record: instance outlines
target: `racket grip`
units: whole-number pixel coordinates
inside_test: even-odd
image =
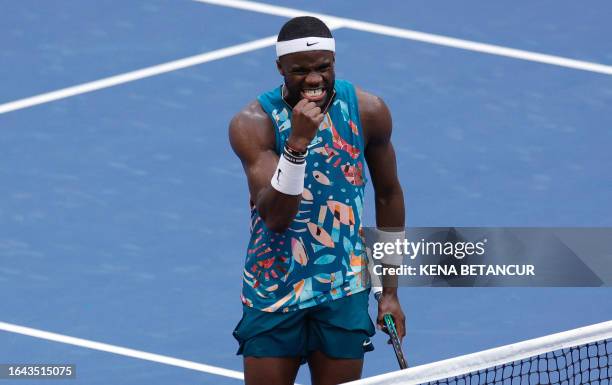
[[[408,368],[408,365],[404,355],[401,347],[401,343],[398,336],[393,317],[391,314],[385,314],[384,317],[385,324],[390,335],[393,346],[400,369],[404,369]]]

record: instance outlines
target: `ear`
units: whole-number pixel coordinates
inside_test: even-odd
[[[278,71],[280,74],[280,75],[284,77],[285,75],[281,64],[279,59],[277,59],[276,62],[277,67]]]

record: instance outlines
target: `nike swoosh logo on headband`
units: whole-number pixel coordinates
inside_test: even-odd
[[[308,41],[306,44],[307,46],[311,46],[319,43],[320,42],[309,43]]]

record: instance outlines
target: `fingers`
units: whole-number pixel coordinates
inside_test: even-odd
[[[304,111],[310,111],[318,107],[317,106],[317,105],[313,102],[308,101],[304,108]]]
[[[316,105],[315,103],[311,102],[310,102],[304,106],[302,110],[302,113],[313,118],[321,114],[321,108]]]
[[[308,118],[318,124],[322,122],[324,118],[324,114],[322,113],[322,109],[313,102],[308,101],[308,99],[301,99],[296,105],[293,110],[293,115],[302,115]]]
[[[305,114],[311,110],[317,108],[316,103],[312,102],[307,99],[301,99],[293,108],[293,112],[301,112]]]
[[[304,114],[313,118],[315,118],[320,115],[322,115],[320,107],[316,107],[316,104],[315,107],[307,110],[305,109],[302,111]]]
[[[405,316],[401,310],[402,309],[395,309],[395,310],[391,312],[394,321],[397,334],[401,341],[405,337],[406,333],[406,331]]]
[[[384,321],[384,318],[380,317],[378,317],[377,322],[379,329],[390,336],[390,333]],[[392,344],[392,341],[390,337],[387,341],[387,344]]]
[[[318,123],[320,123],[323,121],[324,115],[322,112],[322,109],[312,102],[309,102],[304,108],[302,112],[313,120]]]
[[[396,325],[397,331],[401,341],[403,341],[403,339],[406,335],[406,331],[405,318],[404,314],[400,312],[396,317]]]
[[[308,101],[308,99],[302,99],[294,106],[293,110],[294,112],[298,111],[302,111],[307,104],[313,104],[313,103]]]
[[[406,335],[405,316],[401,311],[397,311],[389,312],[393,317],[397,334],[401,342]],[[386,326],[384,319],[384,315],[379,313],[379,315],[376,322],[379,329],[388,334],[390,333]],[[387,342],[390,343],[391,339]]]
[[[314,118],[321,114],[322,112],[321,108],[316,105],[316,103],[312,102],[307,99],[301,99],[293,108],[293,113],[301,114],[309,116]]]
[[[389,335],[390,335],[390,333],[382,317],[380,317],[377,319],[377,323],[378,329]],[[390,337],[387,342],[389,344],[391,344],[392,343]]]
[[[317,126],[323,121],[324,117],[325,116],[321,113],[321,109],[318,107],[314,108],[316,109],[311,110],[310,114],[309,112],[309,116],[317,125]]]
[[[292,135],[306,139],[309,143],[317,132],[317,130],[324,118],[321,108],[316,105],[317,104],[306,99],[301,99],[296,105],[293,110],[292,123],[293,130]]]

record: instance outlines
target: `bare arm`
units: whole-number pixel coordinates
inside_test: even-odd
[[[233,118],[229,127],[229,137],[232,148],[241,161],[247,178],[251,201],[257,208],[259,214],[269,229],[276,232],[282,232],[286,230],[298,211],[301,195],[294,196],[281,193],[272,187],[270,182],[278,163],[279,158],[275,151],[275,135],[272,123],[257,101],[254,101]]]
[[[360,117],[365,137],[365,154],[375,193],[376,223],[377,227],[387,231],[399,231],[403,229],[405,224],[405,213],[403,193],[397,174],[395,151],[391,142],[392,122],[390,113],[384,102],[378,97],[358,89]],[[383,315],[390,312],[396,321],[400,338],[405,335],[405,318],[397,297],[397,276],[383,277],[383,294],[379,303],[377,324],[384,325]]]
[[[404,228],[405,222],[405,216],[403,194],[397,175],[395,151],[391,142],[392,124],[391,115],[383,100],[376,96],[361,91],[358,93],[359,99],[360,117],[364,130],[366,143],[365,156],[371,176],[375,193],[376,215],[376,225],[380,228],[400,230]]]

